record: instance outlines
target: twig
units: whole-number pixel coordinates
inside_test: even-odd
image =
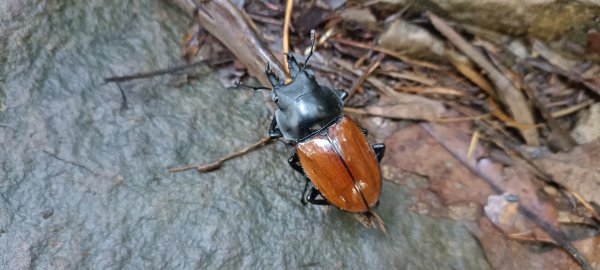
[[[262,16],[261,15],[249,13],[249,17],[257,21],[269,24],[278,25],[276,26],[281,26],[283,25],[281,21],[276,19],[271,18]]]
[[[380,47],[371,45],[369,45],[354,41],[340,38],[336,38],[331,40],[333,41],[342,44],[359,48],[368,49],[386,54],[399,60],[412,65],[424,67],[435,70],[440,70],[444,69],[440,66],[432,63],[416,60],[411,59],[396,52],[395,51]]]
[[[503,111],[498,108],[498,106],[492,97],[488,97],[486,101],[487,102],[492,114],[499,119],[507,126],[517,128],[522,130],[540,128],[544,126],[540,124],[526,124],[518,122],[502,112]]]
[[[382,69],[377,72],[378,75],[381,75],[391,77],[400,80],[406,80],[415,82],[428,86],[435,86],[437,83],[437,81],[424,76],[421,76],[413,72],[407,71],[402,71],[400,72],[382,68]]]
[[[472,135],[468,150],[466,156],[467,159],[471,159],[474,152],[477,147],[479,139],[479,132],[477,129]]]
[[[195,68],[205,64],[209,59],[205,59],[197,62],[175,67],[156,70],[154,71],[138,73],[129,75],[110,77],[104,79],[105,83],[115,82],[115,83],[128,81],[137,79],[148,78],[175,73],[181,71],[188,69]]]
[[[570,114],[578,111],[584,108],[593,104],[594,104],[594,100],[587,100],[585,101],[570,107],[557,111],[551,113],[552,117],[557,118],[559,118]]]
[[[225,161],[242,156],[266,144],[271,141],[271,137],[264,137],[257,142],[238,151],[226,156],[220,158],[212,162],[208,163],[203,163],[196,165],[189,165],[171,168],[167,170],[172,173],[184,171],[192,169],[196,169],[201,173],[206,173],[218,169]]]
[[[385,54],[381,53],[380,52],[374,62],[371,63],[371,64],[365,72],[359,77],[355,80],[354,80],[351,88],[348,92],[348,97],[345,101],[346,104],[360,86],[373,72],[381,63],[381,62],[385,56]]]
[[[485,114],[473,116],[462,117],[446,118],[428,119],[424,120],[433,123],[451,123],[458,122],[475,121],[486,118],[492,115],[488,113],[489,114]],[[372,113],[360,108],[348,107],[344,107],[344,112],[352,114],[364,115],[371,116],[375,116],[395,120],[404,120],[404,118],[398,118],[380,114]]]
[[[440,86],[428,87],[419,87],[405,86],[401,86],[399,87],[395,87],[395,90],[403,92],[423,94],[437,94],[454,96],[467,97],[472,97],[463,91],[447,87]]]
[[[82,169],[97,176],[100,176],[100,174],[90,169],[84,165],[59,157],[57,154],[49,152],[50,151],[43,150],[43,154],[44,153],[53,158],[63,162],[74,166]]]
[[[366,75],[365,80],[374,86],[377,90],[381,91],[387,95],[391,97],[395,97],[396,93],[392,88],[387,85],[382,81],[376,78],[367,76]],[[333,58],[332,61],[339,66],[344,69],[355,75],[361,77],[368,73],[366,72],[361,73],[361,71],[353,68],[351,64],[341,59],[335,58]]]
[[[456,52],[449,50],[447,54],[449,59],[451,63],[461,74],[472,82],[487,93],[491,97],[497,98],[497,95],[492,86],[483,76],[470,65],[463,61],[464,57],[459,57]]]

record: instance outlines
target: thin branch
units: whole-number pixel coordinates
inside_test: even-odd
[[[138,73],[129,75],[110,77],[104,79],[105,83],[115,82],[115,83],[128,81],[137,79],[148,78],[165,75],[171,74],[185,70],[195,68],[205,64],[209,59],[205,59],[197,62],[175,67],[156,70],[154,71]]]
[[[194,169],[198,170],[200,173],[204,173],[212,171],[220,168],[223,163],[228,160],[242,156],[270,142],[272,138],[268,137],[264,137],[255,143],[240,150],[229,155],[220,158],[212,162],[208,163],[203,163],[196,165],[189,165],[171,168],[167,170],[172,173],[184,171]]]
[[[380,52],[376,59],[368,68],[365,72],[363,72],[361,76],[356,79],[353,83],[351,88],[348,93],[348,97],[345,102],[346,104],[350,98],[354,95],[356,91],[373,72],[381,63],[386,54]]]

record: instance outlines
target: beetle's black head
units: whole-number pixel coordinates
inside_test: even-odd
[[[287,58],[292,81],[286,85],[281,81],[271,72],[267,72],[267,76],[273,87],[272,98],[279,108],[275,113],[278,127],[286,139],[298,141],[308,137],[326,127],[342,114],[343,102],[339,96],[329,88],[318,84],[312,71],[309,69],[300,66],[293,55],[288,55]]]
[[[320,87],[316,80],[312,70],[300,66],[294,56],[288,53],[287,58],[288,66],[292,81],[287,84],[277,78],[274,73],[267,71],[267,77],[273,86],[273,90],[271,95],[272,99],[278,106],[281,110],[285,110],[296,100],[303,95],[319,89]]]

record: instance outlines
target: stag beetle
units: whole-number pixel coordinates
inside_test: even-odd
[[[311,50],[302,67],[291,53],[286,55],[292,81],[286,84],[276,76],[267,63],[265,73],[272,86],[271,98],[278,106],[269,129],[269,135],[271,139],[283,138],[295,144],[295,151],[287,161],[293,169],[305,177],[306,183],[301,200],[303,204],[310,203],[318,205],[332,204],[345,211],[359,213],[366,213],[378,203],[381,190],[381,175],[379,164],[384,154],[385,144],[369,145],[366,137],[367,131],[358,127],[353,120],[343,114],[344,100],[348,97],[348,93],[342,90],[333,90],[318,83],[312,70],[305,67],[313,52],[314,38],[311,32]],[[271,89],[266,87],[250,87],[254,89]]]

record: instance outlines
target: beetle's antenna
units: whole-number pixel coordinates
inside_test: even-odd
[[[243,83],[239,81],[234,81],[233,84],[237,87],[242,87],[249,88],[255,90],[272,90],[272,89],[267,87],[261,86],[254,86]]]
[[[312,55],[313,53],[315,41],[315,31],[313,28],[310,33],[310,35],[311,45],[309,54],[306,59],[304,63],[304,69],[307,65],[308,61]]]

